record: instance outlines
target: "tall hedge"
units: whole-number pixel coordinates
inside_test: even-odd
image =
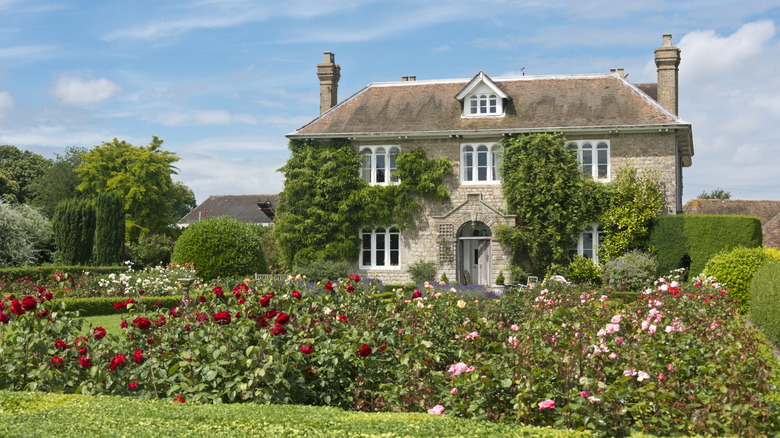
[[[88,200],[69,199],[59,204],[56,209],[52,220],[57,251],[57,261],[62,264],[81,265],[91,264],[95,232],[95,209],[93,203]]]
[[[754,276],[751,284],[749,293],[750,299],[750,318],[776,346],[780,346],[780,262],[775,261],[771,261],[763,266]]]
[[[125,230],[124,200],[121,194],[115,191],[101,192],[95,202],[95,212],[96,216],[95,231],[94,262],[98,265],[111,265],[121,263],[123,257]]]
[[[700,274],[709,260],[719,252],[742,246],[751,248],[762,246],[763,239],[760,219],[755,217],[732,215],[670,215],[658,217],[653,224],[650,236],[650,246],[655,248],[659,266],[659,272],[663,274],[675,269],[689,265],[691,274]]]
[[[198,276],[206,280],[211,280],[218,277],[251,275],[257,273],[267,273],[267,267],[262,250],[260,236],[262,232],[262,226],[240,222],[228,216],[222,216],[196,222],[188,226],[177,240],[175,244],[171,260],[176,263],[193,263],[198,270]]]

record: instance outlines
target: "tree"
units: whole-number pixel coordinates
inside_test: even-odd
[[[93,204],[90,200],[82,199],[71,199],[62,202],[56,208],[52,221],[57,251],[57,262],[68,265],[86,265],[91,263],[95,231],[95,209]]]
[[[27,150],[21,151],[14,146],[8,145],[0,145],[0,181],[0,197],[22,203],[27,203],[33,198],[32,188],[32,184],[34,180],[44,174],[47,169],[52,165],[51,161],[36,153]]]
[[[68,147],[63,155],[57,154],[53,164],[39,177],[34,180],[31,186],[33,195],[32,204],[40,209],[42,213],[51,218],[58,203],[67,199],[83,197],[83,195],[77,188],[81,180],[74,170],[82,163],[81,154],[87,152],[87,148]]]
[[[598,198],[602,192],[600,184],[582,176],[575,154],[565,147],[563,136],[548,134],[528,134],[502,139],[503,157],[500,168],[502,176],[502,186],[509,213],[517,216],[515,228],[500,227],[497,233],[500,240],[513,246],[513,263],[530,272],[541,274],[553,263],[566,264],[570,257],[569,247],[587,223],[592,221],[597,215]]]
[[[605,234],[598,250],[599,259],[602,263],[620,256],[633,249],[643,250],[647,249],[652,221],[661,213],[664,203],[664,195],[659,184],[657,174],[650,172],[639,174],[637,169],[633,167],[625,167],[618,171],[615,180],[609,183],[607,190],[607,207],[600,216],[599,221],[604,228]]]
[[[51,223],[33,207],[25,204],[11,204],[0,201],[0,267],[12,267],[39,264],[50,260],[52,249],[52,230]]]
[[[174,216],[179,213],[173,209],[176,202],[187,202],[182,194],[182,189],[172,182],[171,175],[176,174],[176,168],[172,165],[179,160],[175,153],[161,149],[163,141],[154,136],[148,146],[136,146],[116,139],[94,147],[88,152],[79,154],[83,161],[76,169],[76,173],[81,179],[78,189],[91,198],[102,192],[117,191],[123,195],[126,218],[126,232],[132,241],[142,234],[153,232],[167,232],[168,225],[181,218]]]
[[[95,228],[95,244],[93,254],[95,265],[107,265],[120,264],[123,258],[125,231],[124,205],[122,195],[115,191],[100,193],[95,201],[95,211],[96,215]]]
[[[718,188],[713,190],[710,192],[703,191],[697,198],[700,199],[731,199],[731,193],[722,189]]]

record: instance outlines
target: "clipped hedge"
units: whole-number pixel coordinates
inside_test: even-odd
[[[128,311],[124,308],[116,309],[112,307],[119,301],[126,301],[125,297],[97,297],[93,298],[67,298],[59,300],[64,303],[68,311],[79,311],[79,316],[84,317],[100,315],[106,315],[126,313]],[[148,297],[133,297],[137,301],[142,301],[148,305],[152,305],[158,301],[162,304],[159,305],[164,308],[169,308],[180,305],[181,296],[172,296],[154,297],[150,296]]]
[[[772,261],[763,266],[754,276],[750,288],[750,318],[776,346],[780,346],[780,262]]]
[[[752,248],[738,247],[728,251],[721,252],[709,260],[703,272],[704,275],[714,277],[720,283],[730,288],[729,297],[738,301],[740,307],[743,312],[748,311],[750,304],[750,297],[749,293],[753,277],[764,265],[772,259],[770,253],[761,248]]]
[[[43,282],[52,277],[55,273],[62,272],[69,274],[74,280],[86,271],[93,276],[107,275],[113,273],[117,274],[127,272],[128,268],[125,266],[116,265],[118,266],[57,266],[35,267],[20,267],[4,268],[0,269],[0,278],[12,279],[13,280],[26,277],[32,281]]]
[[[668,215],[657,218],[653,225],[650,236],[650,244],[656,251],[660,275],[679,268],[690,266],[690,274],[695,275],[701,273],[709,260],[719,252],[740,246],[749,247],[761,247],[763,240],[760,218],[755,217],[732,215]]]

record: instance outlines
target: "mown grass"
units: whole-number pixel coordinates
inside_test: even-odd
[[[84,319],[85,321],[84,326],[85,333],[89,332],[90,324],[92,328],[101,326],[106,330],[107,334],[111,334],[119,336],[123,333],[120,325],[124,315],[118,314],[114,314],[112,315],[102,315],[86,317]]]

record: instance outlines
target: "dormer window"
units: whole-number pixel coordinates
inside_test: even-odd
[[[463,103],[463,111],[462,116],[470,118],[475,117],[500,117],[504,115],[504,104],[509,98],[488,76],[481,72],[469,82],[469,84],[455,97]]]

